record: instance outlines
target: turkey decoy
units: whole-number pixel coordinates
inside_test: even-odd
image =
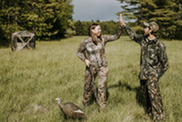
[[[68,102],[61,104],[61,102],[60,98],[56,98],[55,100],[59,101],[58,102],[59,107],[64,114],[65,116],[65,118],[82,119],[87,119],[84,113],[79,107],[74,104],[70,102]]]

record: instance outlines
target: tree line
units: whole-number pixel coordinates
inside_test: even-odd
[[[119,27],[119,23],[112,20],[110,21],[106,21],[100,22],[99,20],[95,21],[91,20],[93,21],[83,21],[77,20],[79,21],[74,21],[75,33],[75,35],[80,36],[84,35],[88,35],[89,33],[89,28],[92,23],[96,23],[100,25],[102,29],[102,33],[105,34],[115,34],[117,31]]]
[[[88,29],[90,24],[95,21],[73,21],[72,17],[73,13],[73,9],[72,0],[1,0],[0,5],[0,45],[8,45],[10,41],[9,41],[12,33],[17,31],[26,30],[35,33],[37,39],[42,40],[69,37],[75,35],[88,35]],[[128,24],[133,27],[133,29],[138,31],[138,32],[142,33],[142,22],[156,21],[160,26],[160,30],[158,34],[161,37],[167,39],[182,39],[182,0],[119,0],[123,9],[122,13],[126,20],[135,20]],[[116,33],[119,23],[114,21],[101,22],[97,19],[96,23],[100,24],[102,28],[103,34],[112,34]]]

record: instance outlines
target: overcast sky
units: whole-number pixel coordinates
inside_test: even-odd
[[[118,12],[121,12],[122,10],[120,2],[116,0],[73,0],[72,4],[74,5],[74,11],[73,18],[74,20],[89,21],[94,20],[107,21],[111,20],[118,21],[118,16],[116,16],[117,11]]]

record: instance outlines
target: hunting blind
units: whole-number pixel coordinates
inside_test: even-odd
[[[21,50],[25,48],[31,49],[35,49],[35,34],[27,31],[20,31],[13,33],[11,39],[11,47],[12,51],[17,51]]]

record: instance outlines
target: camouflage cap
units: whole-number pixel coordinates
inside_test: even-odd
[[[150,23],[144,22],[143,24],[145,27],[149,27],[153,32],[157,32],[159,29],[159,25],[155,22],[148,22]]]

